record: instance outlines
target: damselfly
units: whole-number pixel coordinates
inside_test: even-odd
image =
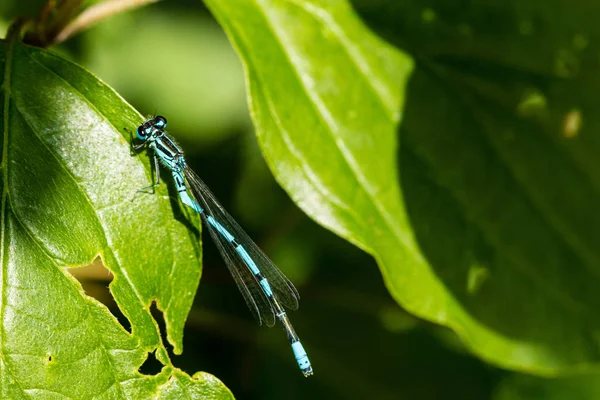
[[[223,208],[205,184],[186,164],[182,150],[166,133],[167,120],[161,116],[156,116],[147,120],[137,128],[136,133],[141,143],[134,146],[132,137],[132,148],[137,151],[143,148],[151,148],[156,179],[155,184],[144,189],[155,187],[160,183],[159,163],[163,164],[172,174],[181,201],[199,214],[224,260],[249,308],[260,324],[264,321],[269,328],[275,324],[276,318],[282,323],[299,366],[305,376],[312,375],[313,371],[306,353],[283,307],[294,310],[298,308],[299,294],[293,285]]]

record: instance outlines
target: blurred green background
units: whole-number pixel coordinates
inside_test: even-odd
[[[221,379],[239,399],[493,399],[498,394],[501,381],[513,374],[493,368],[465,353],[453,333],[410,316],[393,302],[384,285],[375,261],[368,255],[314,223],[297,208],[274,181],[260,154],[248,113],[243,75],[240,63],[222,30],[200,2],[192,0],[172,0],[116,16],[77,36],[55,50],[90,70],[111,86],[142,113],[165,115],[169,120],[169,127],[186,151],[190,164],[212,189],[223,204],[299,289],[302,297],[300,310],[290,316],[310,356],[315,372],[313,377],[305,379],[298,370],[283,331],[278,326],[271,329],[257,326],[212,243],[206,239],[203,276],[184,336],[184,354],[174,357],[174,364],[189,373],[206,370]],[[0,3],[0,28],[17,15],[37,13],[44,1],[15,1]],[[106,280],[91,280],[85,288],[110,306],[114,315],[120,315],[105,287]],[[160,365],[149,360],[141,369],[147,373],[156,372]]]

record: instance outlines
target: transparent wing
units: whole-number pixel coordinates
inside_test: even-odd
[[[256,279],[232,248],[232,247],[206,220],[206,216],[202,215],[204,226],[208,229],[213,241],[217,247],[238,287],[245,300],[248,307],[260,326],[263,322],[270,327],[275,324],[275,316],[266,296],[256,284]]]
[[[206,227],[211,235],[250,309],[260,324],[263,319],[268,326],[272,326],[275,322],[273,310],[257,279],[233,247],[206,219],[209,214],[224,227],[248,253],[254,261],[261,272],[267,279],[278,301],[286,307],[292,310],[298,309],[299,301],[299,295],[295,287],[283,274],[260,248],[251,239],[220,204],[207,186],[190,168],[186,168],[184,173],[192,194],[207,214],[202,216]]]

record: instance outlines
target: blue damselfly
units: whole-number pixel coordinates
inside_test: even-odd
[[[156,116],[147,120],[136,129],[137,138],[141,143],[134,145],[132,136],[132,148],[137,151],[146,148],[150,148],[153,159],[156,181],[154,185],[142,190],[157,186],[160,182],[160,163],[171,172],[179,196],[182,202],[200,215],[205,227],[209,232],[246,302],[249,308],[260,324],[264,323],[268,326],[273,326],[277,318],[283,325],[299,366],[305,376],[312,375],[313,371],[306,353],[285,311],[284,306],[295,311],[299,304],[299,294],[294,286],[250,238],[220,204],[203,181],[187,166],[182,150],[166,132],[167,120],[161,116]]]

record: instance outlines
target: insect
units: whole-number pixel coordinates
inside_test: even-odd
[[[299,295],[295,287],[242,229],[220,204],[204,182],[186,164],[183,152],[173,139],[169,137],[166,131],[167,121],[163,116],[154,116],[139,126],[136,131],[137,139],[142,142],[136,145],[132,134],[131,145],[134,150],[150,149],[153,159],[156,182],[142,191],[160,185],[160,164],[167,168],[171,173],[181,201],[200,215],[204,225],[209,232],[246,302],[259,324],[265,323],[271,328],[278,318],[285,330],[298,364],[304,376],[311,376],[313,372],[309,359],[283,307],[293,310],[298,310]]]

